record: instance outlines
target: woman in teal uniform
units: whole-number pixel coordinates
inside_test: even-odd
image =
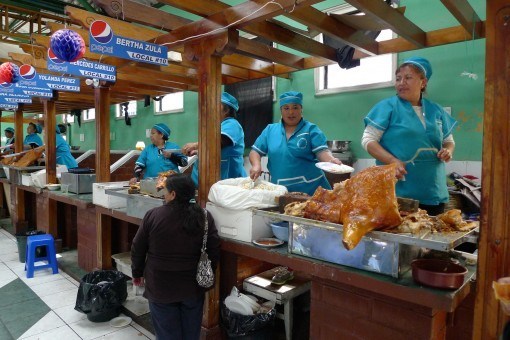
[[[168,150],[180,150],[180,146],[175,143],[168,141],[171,131],[169,127],[161,122],[152,126],[150,138],[152,143],[142,151],[135,164],[135,177],[131,179],[131,183],[139,181],[142,176],[146,178],[153,177],[157,177],[160,172],[171,170],[179,172],[179,165],[184,166],[187,164],[186,157],[179,152]]]
[[[42,126],[38,124],[37,125],[32,122],[28,124],[27,129],[27,134],[25,138],[23,143],[24,145],[24,149],[29,149],[38,147],[44,145],[44,144],[41,138],[38,134],[42,133]]]
[[[78,166],[76,159],[72,156],[70,146],[66,141],[61,134],[61,130],[59,126],[56,127],[56,164],[66,165],[68,169],[75,168]]]
[[[243,177],[247,176],[244,166],[244,162],[243,158],[244,152],[244,132],[240,124],[235,118],[236,113],[239,109],[239,105],[237,99],[224,91],[221,96],[222,109],[221,134],[221,179]],[[188,155],[196,154],[198,150],[198,142],[186,144],[183,148],[183,152]],[[196,186],[198,186],[198,162],[195,162],[191,176]]]
[[[315,165],[317,161],[341,164],[339,160],[333,157],[327,146],[326,136],[316,125],[303,119],[302,114],[302,96],[300,92],[291,91],[281,94],[280,99],[280,109],[282,117],[281,122],[268,125],[254,143],[249,156],[252,167],[250,171],[250,176],[254,181],[261,175],[261,157],[268,155],[268,169],[273,183],[285,186],[291,192],[302,192],[312,195],[319,186],[328,189],[332,189],[322,170],[318,169]]]
[[[12,127],[8,127],[4,130],[5,136],[7,139],[5,145],[12,145],[5,148],[2,152],[4,154],[8,154],[12,152],[14,148],[15,139],[14,134],[15,136],[15,131]]]
[[[439,105],[422,97],[432,73],[432,67],[427,59],[419,57],[414,57],[406,60],[396,71],[396,85],[397,95],[383,100],[375,105],[364,120],[366,128],[362,140],[362,144],[369,153],[375,158],[377,164],[398,163],[396,177],[401,179],[396,186],[397,196],[415,199],[420,201],[420,208],[426,210],[431,215],[436,215],[444,211],[444,206],[449,198],[446,181],[445,163],[451,160],[455,145],[452,134],[456,121]],[[413,163],[403,163],[407,160],[411,160],[419,148],[434,148],[438,151],[424,151],[420,153]]]

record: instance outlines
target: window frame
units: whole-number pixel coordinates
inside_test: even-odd
[[[179,93],[182,93],[182,107],[177,109],[169,110],[157,111],[157,105],[162,103],[160,102],[162,101],[153,101],[154,113],[154,115],[161,115],[177,113],[181,113],[185,112],[184,105],[184,91],[177,91],[179,92],[170,93],[165,95],[165,96]]]
[[[95,120],[95,108],[88,108],[90,109],[86,109],[82,110],[83,122],[90,122]],[[94,110],[94,118],[88,118],[89,112],[90,110]]]
[[[117,120],[121,120],[125,118],[123,113],[121,111],[120,107],[120,103],[115,105],[115,119]],[[130,104],[134,102],[135,104],[136,105],[134,114],[129,114],[129,105],[128,108],[128,115],[131,119],[132,118],[137,116],[138,105],[138,101],[137,100],[133,100],[128,102]]]
[[[348,92],[352,92],[376,89],[394,87],[395,81],[395,72],[398,65],[398,53],[391,53],[391,65],[392,69],[391,76],[391,80],[376,83],[330,88],[320,89],[320,78],[322,72],[322,77],[326,77],[326,72],[320,70],[324,70],[328,66],[336,65],[332,64],[325,66],[318,67],[314,69],[314,77],[315,95],[318,96],[342,93]],[[351,5],[347,4],[336,6],[325,10],[326,13],[339,13],[344,14],[356,11],[357,9]],[[321,41],[322,39],[322,34],[320,34],[315,37],[316,40]],[[397,34],[393,33],[393,37],[395,38]]]

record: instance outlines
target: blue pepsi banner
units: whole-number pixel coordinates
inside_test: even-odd
[[[168,65],[168,48],[164,46],[123,37],[115,35],[109,24],[101,20],[96,20],[90,25],[89,32],[89,50],[94,53],[110,55],[121,58],[141,62],[166,66]]]
[[[66,62],[58,59],[50,49],[48,49],[47,69],[51,71],[76,75],[82,77],[91,78],[95,78],[112,82],[116,82],[116,67],[111,65],[103,64],[98,63],[81,59],[75,62]]]
[[[46,74],[38,74],[34,67],[27,64],[23,64],[19,69],[21,80],[17,84],[35,89],[46,92],[52,92],[52,90],[68,91],[75,92],[80,92],[80,82],[79,78],[70,78],[62,77]]]

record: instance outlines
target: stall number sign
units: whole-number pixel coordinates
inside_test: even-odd
[[[19,87],[27,87],[40,90],[40,91],[52,93],[55,90],[75,92],[80,92],[80,83],[79,78],[74,78],[62,77],[46,74],[38,74],[34,67],[27,64],[25,64],[20,67],[20,77],[22,78],[16,85]]]
[[[53,98],[53,92],[51,89],[47,88],[30,87],[25,84],[22,84],[22,80],[15,84],[9,83],[4,83],[0,84],[0,94],[12,97],[12,95],[22,95],[34,97],[38,97]]]
[[[111,27],[105,22],[101,20],[96,20],[90,25],[89,32],[89,50],[94,53],[110,55],[117,57],[134,61],[166,66],[168,65],[168,51],[167,47],[115,35]]]
[[[4,93],[0,92],[0,105],[7,104],[11,104],[24,103],[31,104],[32,100],[30,96],[12,93]]]
[[[88,61],[81,59],[74,62],[66,62],[58,59],[50,49],[48,49],[47,69],[51,71],[76,75],[81,77],[94,78],[111,82],[116,82],[116,68],[115,66]]]
[[[18,105],[16,104],[0,104],[0,109],[7,110],[16,110],[18,109]]]

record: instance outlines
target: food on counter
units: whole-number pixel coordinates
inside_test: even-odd
[[[289,204],[293,202],[304,202],[311,198],[308,194],[300,192],[291,192],[286,194],[285,194],[278,197],[277,198],[280,213],[284,213],[285,209],[285,207]]]
[[[399,233],[411,233],[415,235],[420,233],[427,229],[433,233],[442,232],[455,232],[459,231],[466,232],[479,226],[478,221],[464,221],[461,215],[461,211],[457,209],[453,209],[437,216],[429,216],[426,210],[419,209],[417,213],[412,213],[404,217],[402,224],[393,229],[387,230],[388,232]]]
[[[338,224],[342,223],[342,199],[340,195],[331,190],[327,190],[319,187],[306,205],[304,211],[304,217],[316,220],[333,222]]]
[[[140,185],[138,184],[134,184],[130,185],[130,186],[128,190],[128,194],[139,194],[140,192]]]
[[[395,163],[391,165],[372,167],[366,169],[338,185],[332,191],[323,189],[319,187],[306,205],[303,217],[324,221],[343,224],[343,242],[345,247],[350,250],[354,248],[365,234],[373,230],[397,226],[403,221],[399,214],[395,188]]]
[[[161,172],[159,173],[157,179],[156,188],[159,190],[161,190],[165,188],[165,184],[167,177],[177,174],[177,172],[172,170],[167,170],[169,171]]]
[[[42,146],[30,150],[24,154],[22,158],[11,164],[14,166],[23,167],[27,167],[33,165],[42,155],[46,147]]]
[[[493,281],[493,286],[494,292],[496,299],[500,301],[504,311],[508,314],[510,315],[510,277],[505,277],[498,279],[498,281]]]
[[[275,186],[264,183],[257,183],[250,180],[249,180],[240,184],[239,186],[244,189],[251,190],[253,189],[266,190],[272,191],[275,190]]]
[[[396,164],[371,167],[363,170],[353,177],[346,181],[344,189],[340,191],[340,195],[342,202],[342,221],[344,226],[343,235],[343,242],[345,247],[349,250],[354,248],[365,234],[373,230],[397,226],[401,224],[402,220],[399,213],[397,199],[395,191],[396,177],[395,179],[396,168]]]
[[[292,216],[300,217],[304,217],[305,206],[306,207],[308,203],[308,201],[304,201],[306,202],[293,202],[286,205],[284,210],[284,214]]]
[[[15,157],[4,157],[1,161],[2,164],[5,165],[10,165],[15,161]]]

